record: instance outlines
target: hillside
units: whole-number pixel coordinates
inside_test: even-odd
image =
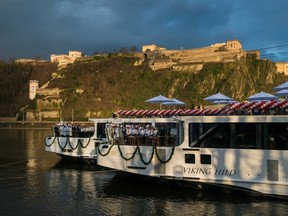
[[[188,108],[200,105],[205,105],[204,98],[219,91],[239,101],[245,100],[248,96],[260,91],[272,92],[273,87],[287,81],[287,77],[282,74],[276,72],[276,68],[273,62],[265,60],[257,60],[252,54],[249,58],[227,63],[205,63],[203,69],[199,72],[178,72],[166,69],[165,70],[153,71],[147,67],[148,62],[144,62],[141,66],[133,66],[137,58],[120,56],[101,58],[91,58],[87,61],[78,62],[70,65],[66,68],[58,71],[56,65],[48,62],[39,64],[0,63],[0,82],[1,86],[0,99],[0,117],[15,117],[17,112],[21,115],[20,108],[28,104],[30,109],[35,109],[35,101],[28,100],[28,92],[29,80],[34,79],[39,81],[40,87],[51,79],[53,73],[57,72],[59,78],[53,79],[47,88],[60,88],[64,90],[61,94],[61,96],[65,102],[61,116],[65,119],[71,119],[71,113],[73,109],[74,119],[87,119],[87,117],[104,117],[111,116],[112,113],[120,109],[146,109],[159,108],[159,105],[149,104],[144,101],[159,94],[172,98],[174,97],[185,102]]]
[[[147,67],[147,63],[137,67],[133,66],[134,62],[138,59],[130,57],[114,57],[97,60],[90,62],[80,62],[69,66],[59,72],[63,78],[54,79],[50,84],[49,88],[59,87],[65,89],[63,96],[66,100],[62,114],[63,118],[69,118],[73,109],[75,119],[80,119],[88,117],[103,117],[111,116],[112,112],[122,109],[135,109],[158,108],[158,106],[146,103],[145,100],[160,94],[172,98],[174,97],[185,102],[188,108],[204,104],[203,98],[215,93],[219,91],[239,101],[245,100],[249,96],[259,91],[272,92],[273,87],[283,82],[287,81],[287,77],[282,74],[276,72],[276,68],[273,62],[265,60],[257,60],[252,54],[249,58],[227,63],[205,63],[203,68],[199,73],[189,72],[176,72],[172,70],[167,70],[152,71]],[[76,89],[84,90],[82,94],[76,93]]]
[[[46,63],[37,63],[39,64],[29,63],[24,64],[22,63],[10,63],[0,62],[0,84],[1,88],[0,95],[0,117],[15,117],[20,108],[26,105],[31,103],[28,93],[29,89],[29,80],[34,79],[39,81],[39,85],[42,85],[51,79],[51,74],[57,70],[56,65],[48,62]]]

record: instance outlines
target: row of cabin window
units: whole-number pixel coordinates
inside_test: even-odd
[[[263,123],[237,123],[233,124],[229,123],[189,123],[189,140],[190,146],[196,147],[211,148],[238,148],[261,149],[288,149],[288,123],[271,123],[267,124]]]

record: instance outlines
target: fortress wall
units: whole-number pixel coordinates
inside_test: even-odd
[[[196,72],[200,71],[203,67],[203,64],[189,64],[185,65],[175,65],[173,66],[173,70],[177,71],[188,72]]]
[[[233,51],[224,51],[222,52],[204,53],[194,53],[190,55],[188,55],[184,57],[179,58],[175,58],[176,59],[178,59],[178,62],[182,63],[195,62],[218,62],[227,59],[233,59],[236,57],[238,58],[245,55],[245,52]],[[174,59],[174,57],[173,55],[173,58],[170,59]]]
[[[161,52],[166,55],[171,57],[172,58],[180,58],[184,56],[188,56],[193,55],[204,53],[205,54],[209,53],[214,52],[220,48],[217,47],[206,47],[202,48],[198,48],[187,50],[166,50]]]

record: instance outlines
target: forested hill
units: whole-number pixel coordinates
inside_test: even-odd
[[[158,108],[158,106],[146,103],[145,100],[160,94],[172,98],[176,98],[183,101],[187,104],[187,108],[204,104],[203,98],[215,93],[220,92],[239,101],[245,100],[249,96],[260,91],[272,92],[273,87],[287,81],[287,77],[280,73],[276,73],[276,68],[273,62],[266,60],[256,60],[252,55],[248,58],[228,63],[206,63],[200,72],[177,72],[170,69],[155,71],[149,69],[146,62],[140,66],[133,66],[137,59],[132,57],[117,57],[109,57],[88,62],[80,62],[70,65],[66,68],[58,71],[59,78],[52,80],[47,88],[53,88],[57,87],[65,90],[61,96],[65,99],[65,104],[62,113],[71,113],[72,108],[77,116],[77,113],[83,116],[98,117],[111,116],[111,113],[120,109],[135,109]],[[23,105],[22,101],[26,101],[28,97],[28,79],[38,79],[31,75],[36,72],[35,66],[19,65],[6,65],[0,64],[1,86],[6,86],[1,92],[1,116],[15,116],[16,110]],[[38,78],[44,80],[40,82],[45,82],[51,78],[51,73],[56,71],[52,64],[44,71],[36,73],[44,75]],[[12,82],[15,87],[12,87]]]
[[[123,109],[136,109],[159,108],[159,106],[146,103],[145,100],[160,94],[172,98],[176,98],[185,102],[189,108],[200,105],[204,103],[203,98],[215,93],[218,91],[240,101],[244,100],[249,96],[259,91],[272,92],[273,87],[281,83],[286,81],[287,77],[282,74],[276,72],[276,68],[273,62],[265,60],[257,60],[251,55],[249,58],[229,63],[207,63],[200,72],[178,72],[171,70],[165,70],[153,71],[147,67],[147,62],[140,66],[133,66],[137,59],[125,57],[115,57],[87,63],[82,63],[74,64],[61,71],[64,78],[55,80],[51,83],[50,87],[59,87],[67,89],[66,94],[67,100],[65,105],[66,113],[71,113],[71,108],[76,113],[85,113],[89,116],[111,116],[111,112]],[[82,89],[83,93],[79,94],[71,90],[76,88]]]
[[[51,79],[52,73],[57,71],[57,66],[54,64],[48,62],[44,63],[33,63],[26,64],[14,63],[10,63],[0,62],[0,84],[1,88],[0,95],[0,117],[15,117],[20,108],[26,106],[27,104],[31,104],[28,93],[29,89],[29,80],[33,79],[39,81],[39,85],[42,85],[46,82]]]

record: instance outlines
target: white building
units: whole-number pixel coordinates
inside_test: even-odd
[[[37,80],[30,80],[29,83],[29,99],[32,100],[35,98],[37,91],[37,90],[39,87],[39,81]]]
[[[56,63],[58,64],[58,68],[62,68],[67,66],[69,64],[74,63],[76,59],[82,57],[82,52],[76,51],[69,51],[68,55],[62,54],[58,55],[54,54],[51,54],[50,59],[51,62]]]

